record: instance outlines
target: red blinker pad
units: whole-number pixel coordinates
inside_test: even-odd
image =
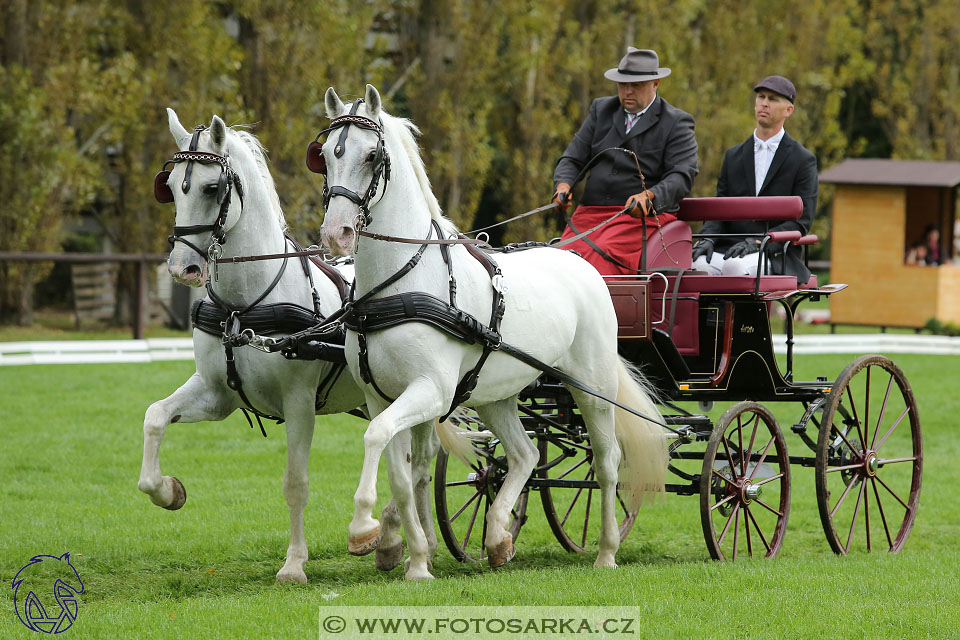
[[[158,202],[163,203],[170,203],[174,202],[174,199],[172,191],[167,183],[171,172],[165,170],[158,173],[155,178],[154,187],[155,196]]]
[[[326,162],[322,152],[322,143],[315,141],[309,144],[307,148],[306,161],[307,166],[312,172],[326,175]]]

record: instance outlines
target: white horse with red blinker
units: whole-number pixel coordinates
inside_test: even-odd
[[[378,90],[367,84],[364,102],[349,111],[331,87],[324,100],[333,128],[322,149],[329,199],[321,232],[325,243],[336,255],[355,254],[356,295],[358,299],[401,270],[421,246],[357,234],[360,226],[372,233],[418,240],[433,237],[432,222],[438,223],[446,237],[456,236],[454,226],[441,216],[414,139],[415,125],[383,112]],[[452,403],[458,382],[477,362],[483,350],[420,322],[410,322],[365,334],[369,376],[389,402],[370,384],[363,388],[373,417],[364,437],[365,456],[349,533],[352,551],[363,552],[375,547],[380,525],[372,516],[378,461],[386,455],[391,488],[399,509],[409,548],[407,579],[431,578],[411,499],[405,452],[409,444],[408,430],[445,414]],[[661,416],[647,392],[617,354],[617,320],[607,288],[597,270],[575,255],[549,247],[494,256],[502,271],[506,307],[500,330],[503,341],[659,422]],[[652,422],[617,408],[610,403],[571,387],[588,429],[602,498],[598,567],[613,567],[620,540],[615,512],[618,478],[631,510],[636,509],[645,493],[662,491],[668,458],[663,429]],[[500,351],[491,352],[467,405],[474,407],[483,421],[504,445],[510,470],[487,516],[485,545],[492,565],[504,564],[515,553],[508,529],[510,511],[538,460],[537,449],[523,431],[517,412],[517,393],[538,377],[539,371]],[[461,246],[449,247],[460,308],[485,324],[490,322],[494,289],[488,271]],[[439,246],[428,246],[416,267],[373,296],[372,300],[407,292],[423,292],[447,301],[449,294],[448,269]],[[348,365],[357,382],[361,381],[358,333],[349,330],[346,345]],[[445,446],[456,439],[440,433]]]
[[[167,263],[170,274],[181,283],[196,287],[206,284],[208,276],[208,248],[218,236],[224,257],[285,253],[294,249],[285,237],[286,225],[261,145],[251,134],[226,127],[216,115],[208,128],[197,135],[195,146],[173,110],[168,109],[169,128],[183,156],[175,157],[173,170],[158,178],[157,197],[164,202],[176,202],[175,243]],[[363,394],[349,374],[340,375],[330,387],[328,376],[336,365],[322,360],[288,360],[279,353],[265,353],[250,346],[235,347],[234,356],[243,391],[252,406],[263,413],[284,418],[288,453],[283,488],[290,513],[290,541],[284,565],[276,575],[279,581],[307,582],[304,568],[307,558],[303,516],[308,496],[308,464],[316,414],[331,414],[355,409],[363,404]],[[139,487],[158,506],[178,510],[186,500],[185,488],[176,477],[161,475],[159,449],[168,424],[223,420],[239,408],[247,407],[236,390],[229,388],[225,352],[219,337],[194,329],[195,372],[174,394],[149,406],[144,419],[144,448]],[[217,299],[232,309],[242,310],[266,293],[257,306],[279,303],[301,306],[308,316],[314,309],[314,291],[322,314],[327,317],[341,307],[341,298],[335,283],[311,263],[312,283],[297,258],[291,258],[285,269],[279,260],[236,263],[220,266],[210,289]],[[423,438],[424,449],[414,452],[420,518],[428,524],[430,554],[436,547],[429,495],[429,466],[439,443]],[[385,532],[376,567],[387,571],[401,562],[403,549],[395,505],[384,508]],[[321,381],[327,381],[326,402],[318,411],[315,406]]]

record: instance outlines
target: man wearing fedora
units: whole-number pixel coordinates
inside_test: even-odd
[[[795,86],[786,77],[775,75],[764,79],[754,87],[756,130],[747,140],[726,152],[717,184],[716,196],[800,196],[803,201],[803,213],[799,220],[777,223],[772,226],[763,221],[711,221],[704,224],[700,233],[705,236],[712,234],[738,235],[797,230],[804,234],[809,232],[815,214],[818,191],[817,163],[814,155],[786,133],[783,122],[793,113],[796,94]],[[693,248],[693,268],[713,274],[736,275],[757,275],[759,238],[704,237]],[[801,284],[808,282],[811,274],[803,262],[801,248],[791,245],[784,256],[783,243],[768,243],[769,273],[796,275]]]
[[[670,75],[671,69],[660,67],[656,51],[629,47],[618,66],[605,72],[604,76],[617,84],[618,95],[594,99],[588,116],[558,162],[554,175],[554,199],[564,211],[569,205],[570,191],[578,174],[597,154],[603,152],[591,168],[581,200],[562,236],[566,239],[595,226],[626,206],[631,206],[630,216],[621,216],[592,234],[567,245],[581,254],[604,274],[629,274],[637,271],[642,238],[641,218],[646,215],[648,238],[658,227],[675,218],[669,212],[675,212],[681,199],[688,195],[698,171],[694,121],[691,115],[672,106],[656,93],[662,79]],[[635,152],[636,160],[627,153],[606,150],[615,146]]]

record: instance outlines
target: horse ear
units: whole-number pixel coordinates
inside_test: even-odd
[[[333,87],[329,87],[325,94],[325,105],[328,118],[332,119],[338,117],[344,111],[344,105],[335,91]]]
[[[222,150],[226,139],[226,126],[222,119],[218,115],[213,115],[210,127],[210,132],[211,140],[215,149],[219,151]]]
[[[168,117],[168,123],[170,131],[174,138],[179,148],[184,148],[187,142],[190,138],[190,133],[182,126],[176,113],[173,109],[168,107],[166,110]]]
[[[382,106],[381,96],[376,88],[370,84],[366,84],[365,103],[368,117],[374,120],[377,120],[380,114]]]

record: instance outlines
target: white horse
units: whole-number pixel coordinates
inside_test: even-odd
[[[546,247],[496,256],[503,282],[493,283],[487,270],[462,245],[449,247],[460,308],[485,324],[490,323],[495,283],[505,294],[506,307],[500,330],[502,340],[659,422],[660,415],[650,396],[617,354],[617,321],[609,293],[600,275],[587,262],[568,252]],[[378,90],[367,84],[364,102],[352,108],[361,119],[344,116],[346,108],[332,88],[325,95],[326,110],[334,128],[322,148],[329,198],[322,230],[323,242],[337,255],[355,254],[356,298],[360,298],[399,271],[421,247],[358,234],[359,226],[386,237],[430,238],[432,222],[439,224],[445,237],[456,236],[455,227],[441,215],[416,145],[414,124],[383,112]],[[410,550],[406,578],[430,578],[410,503],[409,487],[403,495],[403,446],[394,443],[409,430],[448,412],[459,380],[478,363],[482,346],[467,344],[419,321],[365,334],[369,377],[391,402],[370,385],[363,386],[372,420],[364,436],[365,456],[350,529],[351,545],[364,546],[377,538],[379,523],[371,516],[376,497],[375,481],[379,458],[385,453],[394,498],[397,502]],[[601,529],[596,567],[613,567],[620,542],[615,510],[618,476],[630,509],[637,509],[646,491],[662,491],[668,457],[662,428],[568,385],[583,415],[595,456],[593,463],[602,494]],[[468,403],[504,445],[510,471],[487,516],[485,545],[491,565],[498,566],[510,560],[515,550],[508,530],[510,510],[539,458],[536,447],[525,434],[517,414],[517,394],[540,374],[538,370],[500,351],[491,352]],[[449,294],[448,268],[438,246],[429,246],[414,268],[372,297],[376,299],[406,292],[424,292],[446,301]],[[351,373],[361,382],[358,332],[347,331],[346,352]],[[458,439],[440,434],[445,447]],[[360,204],[368,204],[368,217]]]
[[[218,234],[224,257],[285,253],[293,249],[285,236],[286,225],[261,144],[251,134],[226,127],[215,114],[209,128],[197,134],[195,145],[173,110],[168,109],[169,129],[182,153],[193,150],[220,158],[223,162],[204,156],[208,162],[179,159],[165,182],[158,179],[158,194],[168,189],[163,201],[176,201],[175,244],[168,261],[168,270],[175,279],[194,288],[206,284],[208,275],[207,251]],[[235,365],[248,404],[261,413],[285,419],[288,455],[283,487],[290,512],[290,541],[284,565],[277,574],[278,581],[306,582],[304,567],[308,557],[303,519],[308,496],[308,464],[316,414],[332,414],[352,410],[364,404],[363,394],[349,374],[333,379],[335,364],[321,360],[288,360],[279,353],[266,353],[247,345],[234,348]],[[144,448],[139,487],[156,505],[178,510],[187,498],[179,479],[160,474],[159,447],[169,423],[223,420],[239,408],[249,408],[237,391],[229,387],[225,351],[219,337],[194,329],[196,372],[170,396],[149,406],[144,419]],[[311,262],[312,285],[299,259],[292,258],[276,282],[283,265],[280,260],[239,263],[221,266],[209,289],[216,298],[230,308],[242,310],[267,292],[257,306],[285,303],[313,312],[315,291],[320,312],[326,317],[342,306],[337,285]],[[395,505],[391,502],[384,510],[385,529],[384,548],[377,555],[377,567],[386,571],[399,564],[403,551]],[[428,468],[439,444],[423,439],[424,449],[415,452],[414,464],[422,477],[418,489],[419,515],[425,522],[432,523],[429,498]],[[320,409],[315,406],[321,381],[325,383],[326,402]],[[436,537],[432,536],[431,551],[436,548]]]

